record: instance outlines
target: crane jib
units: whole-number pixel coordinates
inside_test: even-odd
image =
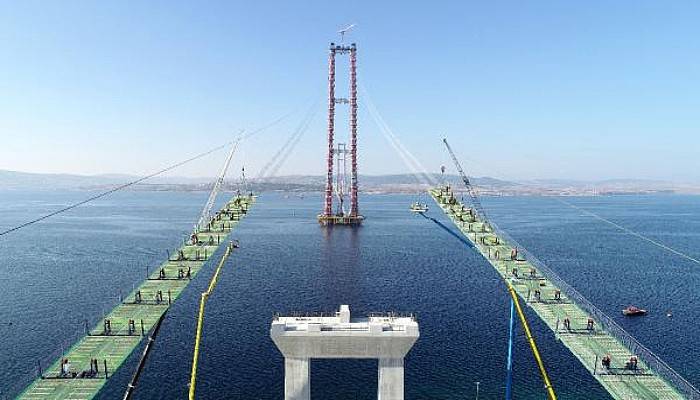
[[[486,219],[486,214],[475,190],[467,176],[453,151],[446,138],[443,138],[443,142],[464,184],[467,190],[470,200],[472,206],[476,213]]]

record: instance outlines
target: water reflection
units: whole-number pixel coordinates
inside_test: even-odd
[[[320,297],[325,304],[353,304],[359,302],[362,283],[362,275],[363,265],[361,255],[361,227],[339,226],[319,226],[323,239],[321,246],[322,253],[321,258],[320,275],[316,281],[315,287],[322,293]]]

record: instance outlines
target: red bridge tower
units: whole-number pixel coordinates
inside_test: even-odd
[[[352,42],[351,46],[337,45],[331,42],[329,51],[328,104],[328,138],[327,161],[327,177],[325,191],[325,199],[323,213],[318,216],[319,223],[323,225],[360,225],[365,217],[359,214],[358,197],[357,150],[357,90],[356,73],[357,69],[356,44]],[[335,72],[336,58],[338,54],[343,55],[348,54],[350,61],[350,75],[349,98],[335,98]],[[335,117],[335,110],[336,104],[349,104],[350,145],[348,151],[345,144],[339,143],[336,149],[334,145]],[[350,210],[345,209],[346,185],[346,170],[344,172],[346,156],[350,153]],[[334,159],[337,159],[338,170],[334,178],[333,170]],[[333,211],[333,199],[334,195],[338,200],[337,210]]]

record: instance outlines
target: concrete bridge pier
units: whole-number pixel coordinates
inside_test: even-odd
[[[309,368],[311,359],[307,358],[285,357],[285,399],[290,400],[310,400],[310,373]]]
[[[285,358],[285,400],[310,400],[310,360],[314,358],[329,359],[333,358],[378,359],[378,380],[377,399],[382,400],[404,400],[404,358],[419,336],[418,324],[412,316],[400,316],[389,314],[351,320],[349,307],[343,304],[334,316],[312,316],[276,317],[271,324],[270,336]]]
[[[378,400],[400,400],[404,399],[404,358],[379,358],[378,375]]]

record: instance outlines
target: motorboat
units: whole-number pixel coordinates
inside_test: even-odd
[[[630,305],[622,311],[623,315],[628,316],[639,316],[644,315],[648,312],[646,310],[638,308],[638,307]]]
[[[412,204],[410,208],[411,212],[419,213],[423,213],[428,211],[428,207],[427,204],[425,204],[418,202],[416,202]]]

